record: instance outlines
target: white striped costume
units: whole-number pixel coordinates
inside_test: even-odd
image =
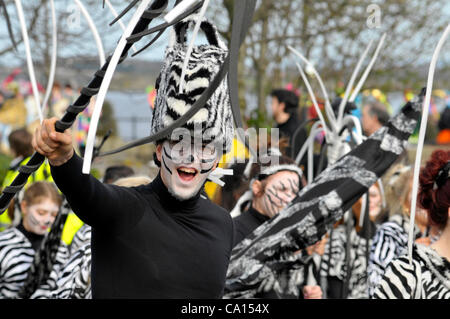
[[[91,290],[91,227],[85,224],[75,235],[70,248],[71,252],[70,257],[65,264],[51,272],[50,277],[51,285],[42,286],[30,297],[33,299],[92,299]]]
[[[33,261],[36,252],[29,241],[21,231],[14,227],[0,233],[0,298],[18,298],[18,294],[23,286],[28,274],[28,271]],[[62,242],[59,248],[54,266],[56,268],[67,260],[69,254],[68,251],[68,247]]]
[[[347,268],[347,255],[346,250],[347,242],[346,225],[340,225],[334,229],[330,235],[330,240],[326,241],[325,252],[322,258],[320,273],[321,278],[334,277],[346,284],[348,275],[348,295],[340,298],[357,299],[365,299],[369,298],[368,292],[367,275],[366,246],[367,240],[358,234],[353,226],[350,235],[350,243],[349,258],[350,274],[348,274]],[[369,239],[369,244],[372,242]],[[330,251],[330,244],[331,246],[331,254]]]
[[[408,259],[408,255],[406,254],[393,261],[388,268],[380,283],[375,290],[373,298],[376,299],[450,299],[450,262],[435,251],[431,247],[416,243],[413,247],[413,261],[411,265]]]
[[[368,270],[369,282],[369,295],[372,296],[375,288],[380,281],[384,273],[390,262],[403,254],[406,250],[408,242],[409,226],[409,218],[401,214],[395,214],[390,217],[388,221],[379,226],[374,237],[371,247]],[[416,237],[421,234],[419,230],[416,225],[414,232]]]

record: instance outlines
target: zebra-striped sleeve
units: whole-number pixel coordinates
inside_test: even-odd
[[[407,243],[407,234],[400,225],[394,222],[387,222],[378,228],[373,240],[371,248],[368,271],[369,283],[369,292],[371,296],[374,289],[380,281],[386,269],[391,262],[393,260],[400,256],[405,250]]]
[[[418,272],[421,271],[419,263],[414,259],[411,265],[406,257],[402,257],[395,260],[391,263],[379,284],[376,288],[373,297],[375,299],[413,299],[417,297],[416,294],[418,286]]]

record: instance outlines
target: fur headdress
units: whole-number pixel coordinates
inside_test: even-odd
[[[186,113],[208,87],[218,72],[227,55],[227,47],[220,39],[215,26],[205,19],[201,20],[200,28],[205,33],[208,43],[193,47],[185,71],[184,81],[180,91],[181,77],[183,70],[183,66],[187,51],[186,38],[187,29],[196,23],[198,16],[190,16],[177,24],[171,29],[170,42],[165,53],[165,61],[156,83],[157,94],[153,113],[152,126],[152,131],[157,132],[166,127]],[[214,141],[220,144],[226,152],[230,149],[234,132],[232,115],[227,78],[225,78],[206,103],[182,128],[187,129],[197,138],[201,137],[203,141],[209,142]]]

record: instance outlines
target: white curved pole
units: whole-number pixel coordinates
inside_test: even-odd
[[[300,64],[296,63],[298,69],[304,82],[310,96],[313,103],[314,108],[315,108],[323,127],[327,136],[327,137],[331,137],[331,133],[329,132],[324,118],[322,112],[319,107],[313,91],[309,82]]]
[[[127,43],[127,39],[132,33],[132,32],[140,18],[149,4],[151,0],[143,0],[138,7],[126,28],[112,56],[106,71],[96,99],[87,138],[82,170],[84,174],[89,174],[91,166],[92,157],[97,128],[102,108],[111,80],[120,58]]]
[[[315,68],[309,60],[305,58],[302,54],[291,46],[288,46],[289,49],[301,59],[309,66],[310,66],[319,83],[323,96],[324,94],[325,105],[325,109],[327,116],[330,120],[331,125],[333,131],[336,131],[335,122],[336,124],[336,118],[332,109],[331,106],[327,91],[321,78],[319,74]]]
[[[356,116],[352,115],[347,115],[345,116],[344,116],[342,125],[344,126],[345,124],[353,122],[354,126],[356,130],[356,134],[354,134],[356,141],[359,145],[364,140],[364,136],[362,130],[361,124],[359,120]]]
[[[105,0],[106,3],[109,9],[115,18],[119,15],[112,5],[109,0]],[[125,26],[121,19],[119,19],[118,22],[123,31],[125,31]],[[133,51],[135,52],[138,50],[135,47],[134,43],[132,46]]]
[[[22,35],[25,48],[26,52],[27,66],[32,87],[32,90],[34,97],[36,108],[37,109],[40,121],[41,123],[43,120],[43,116],[41,108],[40,99],[38,90],[36,80],[31,54],[30,46],[27,29],[24,16],[21,0],[15,0],[18,15],[21,27]]]
[[[365,50],[359,60],[356,67],[353,72],[350,79],[349,83],[347,85],[345,93],[343,99],[342,99],[338,109],[339,110],[338,115],[338,127],[342,127],[342,123],[343,113],[351,91],[358,72],[371,46],[372,46],[373,40],[371,40],[367,46]]]
[[[43,114],[46,108],[49,98],[52,91],[53,84],[56,71],[57,49],[57,26],[55,8],[54,4],[54,0],[50,0],[52,19],[52,50],[51,63],[48,82],[43,102],[41,108]]]
[[[170,23],[183,13],[194,6],[196,3],[200,1],[201,0],[184,0],[179,3],[179,4],[166,14],[163,18],[167,23]]]
[[[378,56],[386,37],[386,33],[384,33],[381,38],[376,49],[374,54],[369,64],[366,68],[365,71],[362,76],[349,99],[350,102],[354,102],[355,99],[361,89],[371,70]]]
[[[197,21],[194,28],[191,40],[187,49],[184,60],[182,70],[180,81],[179,90],[179,94],[183,93],[183,89],[185,82],[185,76],[188,63],[194,44],[196,38],[202,22],[202,20],[206,12],[206,10],[209,4],[209,0],[205,0],[197,17]]]
[[[424,141],[428,117],[430,103],[433,84],[434,74],[439,54],[450,32],[450,24],[449,24],[440,39],[435,49],[430,63],[425,96],[423,104],[421,121],[417,146],[413,178],[410,220],[410,227],[408,245],[409,262],[412,263],[412,251],[414,227],[417,198],[418,184],[421,160]]]
[[[101,67],[105,62],[106,61],[103,47],[102,42],[97,29],[90,15],[80,0],[74,0],[76,4],[77,4],[84,16],[92,32],[97,46],[100,63]]]
[[[304,144],[302,146],[295,159],[295,161],[298,165],[299,164],[301,159],[304,155],[308,147],[308,142],[310,139],[314,139],[316,135],[319,131],[323,130],[323,128],[318,128],[319,125],[323,125],[322,124],[319,120],[312,125],[309,136],[308,137]]]
[[[308,184],[311,184],[313,180],[313,175],[314,169],[313,171],[314,163],[314,159],[313,155],[314,147],[314,137],[308,140],[308,157],[307,159],[308,163],[307,178]],[[313,134],[316,135],[317,133]]]

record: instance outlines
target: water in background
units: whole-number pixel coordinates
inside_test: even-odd
[[[147,94],[144,92],[109,91],[106,97],[106,99],[112,106],[118,129],[117,135],[125,141],[130,141],[133,139],[141,138],[150,135],[150,127],[152,116],[152,111],[147,99]]]

